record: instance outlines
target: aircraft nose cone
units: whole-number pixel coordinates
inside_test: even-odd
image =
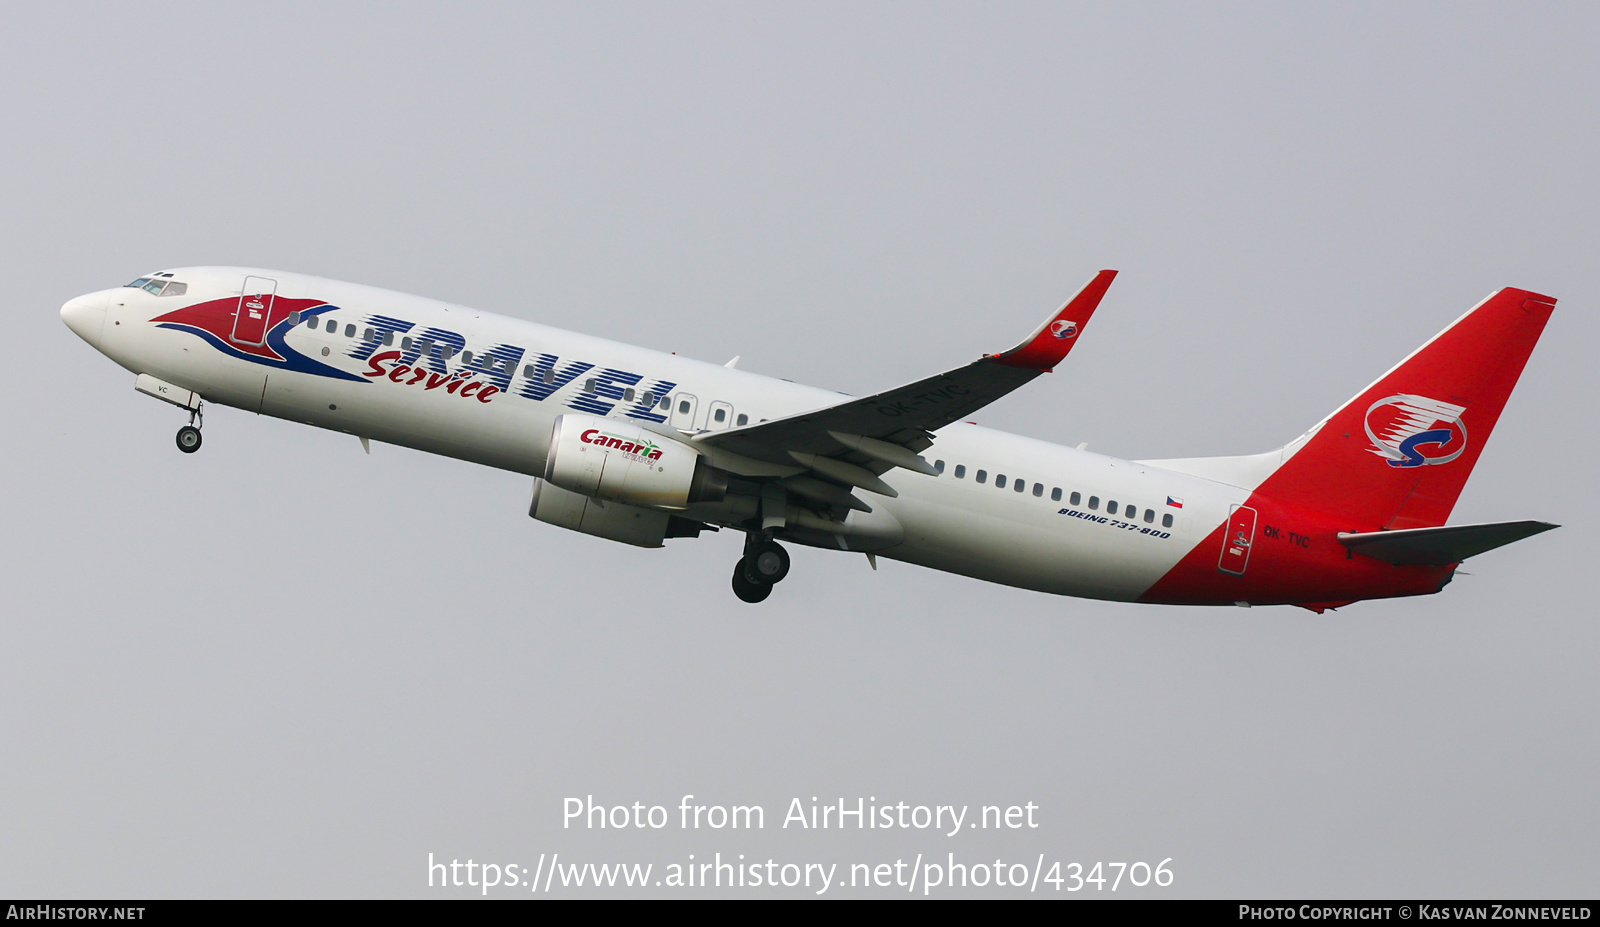
[[[64,323],[77,335],[93,346],[97,348],[106,314],[107,293],[103,291],[74,298],[63,305],[60,311]]]

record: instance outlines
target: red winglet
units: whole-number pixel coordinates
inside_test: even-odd
[[[1008,351],[990,356],[998,362],[1010,366],[1049,372],[1067,356],[1117,274],[1116,270],[1102,270],[1071,300],[1022,343]]]

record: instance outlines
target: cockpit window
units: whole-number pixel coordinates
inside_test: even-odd
[[[186,284],[178,282],[159,279],[151,279],[142,286],[144,290],[158,296],[173,296],[184,295],[187,289]]]
[[[144,289],[154,295],[163,296],[178,296],[185,295],[187,290],[187,284],[169,280],[173,275],[169,273],[162,273],[141,277],[125,285],[127,287]]]

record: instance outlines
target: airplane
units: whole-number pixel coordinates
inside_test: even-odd
[[[1017,346],[921,380],[860,398],[710,363],[389,290],[280,271],[207,265],[161,271],[66,302],[60,314],[71,331],[135,375],[135,389],[190,413],[175,442],[187,454],[201,448],[204,405],[219,404],[354,435],[366,449],[376,440],[532,476],[531,518],[567,529],[647,549],[721,528],[745,533],[731,588],[743,602],[763,602],[791,568],[784,542],[881,557],[1045,593],[1116,601],[1184,605],[1294,605],[1319,613],[1363,600],[1439,593],[1465,559],[1558,526],[1536,521],[1448,526],[1448,517],[1549,317],[1556,300],[1511,287],[1493,293],[1305,433],[1277,450],[1246,456],[1130,461],[977,426],[970,415],[1061,364],[1078,343],[1117,273],[1105,269]]]

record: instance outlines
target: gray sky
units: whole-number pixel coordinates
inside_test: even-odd
[[[13,336],[4,406],[5,616],[0,631],[0,894],[51,896],[428,896],[426,858],[675,863],[714,855],[848,865],[955,852],[958,861],[1173,861],[1171,896],[1594,896],[1600,827],[1593,533],[1600,158],[1600,12],[1588,4],[942,5],[608,5],[7,5],[0,70],[0,251]],[[1561,302],[1452,520],[1548,519],[1567,527],[1477,559],[1441,596],[1363,604],[1319,617],[1297,609],[1171,609],[1048,597],[892,563],[799,548],[793,574],[761,608],[744,605],[727,588],[739,541],[730,532],[643,552],[530,521],[527,478],[438,458],[217,407],[195,457],[172,446],[182,413],[132,392],[132,377],[68,332],[56,313],[64,300],[165,266],[243,263],[381,285],[720,362],[856,393],[892,386],[1012,344],[1102,266],[1123,270],[1072,363],[980,414],[980,423],[1131,458],[1260,452],[1292,438],[1496,287],[1526,286]],[[1015,833],[797,832],[777,827],[791,796],[936,804],[1039,804],[1040,828]],[[675,806],[685,792],[709,804],[763,804],[763,832],[563,831],[562,798]]]

